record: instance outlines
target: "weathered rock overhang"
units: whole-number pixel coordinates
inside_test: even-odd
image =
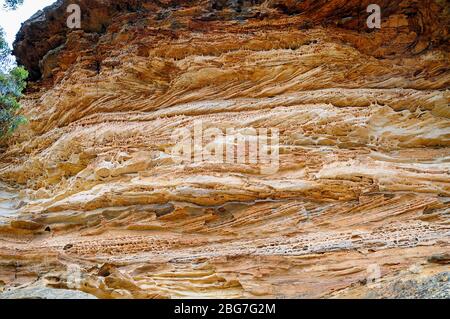
[[[373,0],[330,1],[316,0],[295,1],[285,0],[195,0],[184,1],[176,0],[108,0],[80,0],[75,2],[80,5],[82,16],[81,28],[85,33],[103,34],[116,17],[127,13],[136,14],[133,18],[137,19],[155,15],[159,21],[170,19],[170,13],[180,8],[192,7],[192,21],[204,21],[230,20],[243,21],[302,16],[301,22],[296,26],[300,29],[316,27],[335,27],[367,33],[379,31],[366,28],[367,7]],[[449,5],[444,1],[421,1],[381,0],[376,2],[381,6],[383,22],[399,30],[397,36],[414,32],[416,39],[405,47],[394,48],[389,54],[410,52],[417,54],[429,49],[440,47],[449,48]],[[43,72],[42,59],[51,51],[58,50],[66,43],[68,34],[75,31],[67,27],[66,21],[69,14],[65,11],[74,0],[58,0],[52,5],[37,13],[22,25],[15,42],[13,52],[19,64],[25,66],[30,72],[30,80],[39,80]]]
[[[103,33],[114,17],[122,12],[136,12],[142,10],[147,11],[152,9],[156,6],[162,9],[165,7],[173,7],[182,2],[188,4],[194,1],[178,1],[118,0],[111,1],[105,0],[82,0],[78,1],[68,0],[58,0],[53,4],[38,12],[23,24],[16,37],[13,47],[13,54],[16,56],[18,64],[23,65],[29,70],[31,79],[36,80],[41,77],[40,61],[48,52],[57,48],[64,44],[67,39],[67,34],[74,30],[67,27],[67,18],[70,13],[67,13],[67,7],[71,4],[76,3],[81,7],[82,19],[81,29],[88,33]]]

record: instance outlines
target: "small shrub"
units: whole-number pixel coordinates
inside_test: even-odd
[[[26,122],[26,118],[18,114],[20,107],[18,100],[22,97],[22,93],[26,86],[26,79],[28,76],[28,72],[22,67],[16,67],[7,73],[0,73],[0,139],[10,134],[21,124]]]

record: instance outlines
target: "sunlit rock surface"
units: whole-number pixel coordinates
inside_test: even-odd
[[[31,71],[33,80],[22,105],[30,123],[2,144],[0,168],[0,291],[31,286],[79,290],[101,298],[189,298],[196,297],[253,298],[351,297],[360,298],[404,297],[449,298],[448,280],[450,237],[449,210],[450,204],[449,9],[446,1],[378,1],[382,10],[382,29],[367,29],[367,6],[374,1],[280,1],[147,1],[80,1],[83,15],[81,31],[65,27],[67,1],[59,1],[24,24],[15,43],[15,56]],[[256,165],[209,163],[176,164],[171,158],[172,134],[177,128],[190,128],[200,119],[205,127],[230,128],[277,128],[280,133],[280,169],[272,174],[262,174]]]

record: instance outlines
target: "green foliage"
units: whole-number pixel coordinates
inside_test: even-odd
[[[17,114],[20,107],[18,100],[22,95],[22,91],[26,88],[26,79],[28,76],[28,72],[22,67],[15,67],[8,73],[0,73],[0,138],[12,133],[19,125],[25,123],[26,119],[22,116]]]
[[[11,58],[10,55],[11,51],[5,39],[4,30],[0,27],[0,69],[3,70],[7,69],[9,67]]]
[[[22,5],[24,0],[5,0],[4,3],[3,7],[7,9],[11,9],[13,10],[17,8],[18,6]]]
[[[28,72],[22,67],[15,67],[11,68],[11,52],[7,42],[6,42],[3,29],[0,26],[0,139],[10,134],[21,124],[26,122],[26,118],[18,114],[20,107],[18,100],[22,97],[22,93],[26,86],[26,79],[28,76]],[[2,3],[4,8],[13,10],[23,3],[23,0],[6,0]]]
[[[11,69],[8,68],[8,60],[10,57],[10,50],[4,38],[3,30],[0,27],[0,139],[10,134],[21,124],[26,122],[26,119],[17,113],[20,108],[20,105],[18,101],[22,95],[22,93],[26,86],[26,79],[28,76],[28,72],[22,67],[15,67]]]

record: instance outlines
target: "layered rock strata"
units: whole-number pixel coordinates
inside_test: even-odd
[[[449,10],[446,1],[378,1],[382,14],[381,29],[369,29],[366,24],[368,1],[269,1],[168,1],[81,0],[82,28],[74,31],[65,27],[67,1],[58,1],[26,22],[17,37],[14,50],[19,62],[29,69],[33,79],[22,105],[29,122],[3,144],[0,162],[0,289],[8,290],[31,286],[79,290],[102,298],[164,298],[221,297],[228,298],[373,297],[448,297],[450,177]],[[235,129],[235,135],[249,128],[279,130],[279,170],[264,175],[256,163],[174,162],[172,133],[181,127],[191,130],[200,120],[204,128]],[[407,282],[406,291],[396,291],[399,282]]]

